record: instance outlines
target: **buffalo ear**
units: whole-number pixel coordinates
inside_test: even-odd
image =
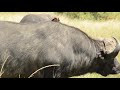
[[[105,56],[107,52],[106,51],[106,45],[104,41],[105,40],[102,40],[102,44],[99,46],[101,46],[99,52],[97,54],[98,58],[103,60],[104,58],[105,60]]]
[[[101,51],[98,53],[97,52],[98,58],[103,60],[105,58],[105,54],[103,50],[99,50]]]

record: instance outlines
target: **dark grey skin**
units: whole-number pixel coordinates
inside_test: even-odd
[[[36,15],[34,14],[30,14],[25,16],[24,16],[20,22],[21,23],[38,23],[42,21],[50,21],[59,22],[60,21],[59,18],[52,16],[48,14],[40,14]]]
[[[120,49],[120,47],[117,42],[114,52],[108,53],[104,50],[105,46],[103,41],[101,41],[93,39],[83,32],[77,28],[63,24],[59,22],[53,22],[49,21],[49,22],[38,23],[34,24],[26,24],[16,23],[4,22],[0,22],[0,66],[1,68],[6,59],[7,60],[5,64],[3,69],[4,73],[3,72],[2,78],[18,78],[20,74],[21,79],[23,77],[29,77],[32,73],[38,69],[47,65],[58,64],[61,66],[57,67],[50,67],[36,73],[32,78],[67,78],[73,76],[82,75],[89,72],[96,72],[102,75],[106,76],[110,74],[114,74],[119,73],[120,69],[119,70],[120,65],[116,59],[115,59]]]

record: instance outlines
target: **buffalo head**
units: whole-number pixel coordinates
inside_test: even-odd
[[[116,43],[114,50],[111,52],[109,52],[109,51],[105,49],[107,46],[105,43],[107,42],[103,41],[104,44],[104,49],[100,50],[98,55],[97,62],[97,68],[96,69],[97,73],[99,73],[104,76],[106,76],[110,74],[115,74],[120,73],[120,66],[119,62],[118,62],[116,57],[118,54],[120,50],[120,45],[117,39],[113,37],[113,38]]]

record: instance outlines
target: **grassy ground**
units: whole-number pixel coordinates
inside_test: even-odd
[[[77,19],[70,19],[64,16],[58,15],[58,18],[59,16],[61,22],[69,25],[74,26],[80,29],[85,32],[90,36],[94,38],[111,38],[113,36],[119,39],[120,41],[120,22],[116,20],[104,21],[99,22],[97,21],[92,21],[86,20],[82,21]],[[45,13],[55,15],[53,12],[0,12],[0,20],[8,21],[12,21],[19,22],[23,17],[24,16],[31,13],[38,14]],[[96,73],[92,73],[92,74],[89,73],[84,75],[79,76],[75,76],[72,78],[120,78],[120,74],[114,75],[110,75],[106,77],[104,77]],[[117,58],[119,59],[119,63],[120,61],[120,53]]]

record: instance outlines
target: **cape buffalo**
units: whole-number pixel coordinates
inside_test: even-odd
[[[105,49],[106,45],[105,47],[104,41],[98,40],[93,39],[90,37],[85,33],[79,29],[74,27],[63,24],[59,22],[53,22],[49,21],[47,22],[39,23],[23,24],[19,23],[19,24],[7,22],[0,22],[0,66],[2,69],[1,71],[3,72],[1,77],[10,78],[20,77],[29,77],[32,73],[40,68],[49,65],[57,64],[61,65],[57,67],[52,67],[46,68],[34,74],[33,78],[67,78],[72,76],[81,75],[90,72],[96,72],[104,76],[106,76],[110,74],[113,74],[120,73],[120,65],[116,58],[120,50],[120,46],[117,39],[113,38],[114,39],[116,43],[116,47],[115,48],[112,52],[107,52]]]
[[[46,14],[40,14],[36,15],[34,14],[30,14],[25,16],[24,16],[22,20],[21,19],[20,23],[38,23],[42,21],[50,21],[59,22],[60,21],[59,18],[57,18],[53,16]]]

